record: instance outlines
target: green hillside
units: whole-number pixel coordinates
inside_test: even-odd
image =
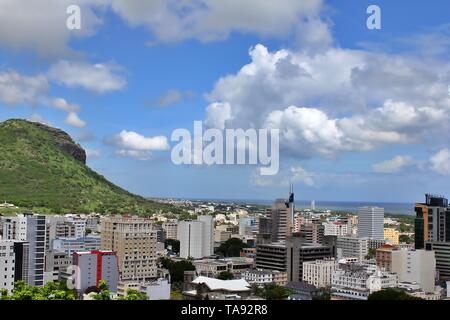
[[[86,166],[86,153],[79,145],[74,142],[68,134],[61,130],[37,123],[14,119],[0,123],[0,202],[6,201],[22,208],[28,208],[37,212],[52,213],[85,212],[150,214],[160,210],[176,212],[176,208],[154,202],[132,194],[113,184]]]

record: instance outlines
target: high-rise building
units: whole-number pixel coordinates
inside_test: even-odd
[[[73,281],[74,279],[74,285],[77,291],[83,294],[88,288],[98,286],[100,281],[103,280],[107,282],[109,290],[112,292],[117,292],[117,288],[119,279],[118,260],[115,252],[109,251],[92,251],[88,252],[76,252],[73,256],[73,265],[76,266]]]
[[[448,200],[441,196],[426,194],[426,199],[425,203],[416,203],[415,208],[416,215],[415,222],[415,249],[423,249],[426,241],[435,242],[450,242],[450,210],[448,206]]]
[[[0,289],[6,289],[10,294],[14,287],[15,277],[15,258],[14,245],[14,241],[10,240],[0,240]]]
[[[208,215],[198,216],[197,220],[180,221],[178,225],[178,236],[180,243],[180,257],[185,258],[191,257],[196,259],[211,256],[214,252],[214,228],[213,217]]]
[[[14,271],[15,271],[14,278],[14,282],[21,281],[28,282],[29,266],[29,243],[25,241],[21,241],[15,240],[14,243],[15,262]]]
[[[287,264],[288,282],[298,282],[303,281],[303,266],[304,262],[312,261],[321,260],[328,258],[333,258],[333,251],[331,247],[319,244],[310,244],[305,242],[305,237],[293,236],[286,242],[287,250]]]
[[[292,236],[293,231],[294,227],[294,194],[292,188],[288,200],[280,199],[276,200],[272,207],[271,216],[272,230],[271,241],[274,242],[285,241]]]
[[[70,265],[72,261],[72,257],[65,254],[66,253],[51,250],[46,252],[45,262],[45,266],[44,281],[46,283],[55,281],[59,280],[61,273],[65,272]]]
[[[246,236],[252,236],[257,229],[256,230],[257,222],[256,217],[252,216],[246,216],[244,217],[240,217],[239,220],[239,235]]]
[[[365,206],[367,207],[361,207],[357,209],[358,217],[358,237],[366,237],[371,239],[380,240],[384,240],[384,208]]]
[[[415,250],[400,249],[398,250],[392,250],[392,266],[391,271],[397,274],[400,282],[419,283],[424,291],[429,293],[435,291],[436,262],[435,257],[435,251]]]
[[[134,216],[112,216],[103,218],[101,222],[101,249],[105,251],[111,251],[116,252],[117,256],[121,280],[125,281],[129,280],[140,281],[151,281],[157,277],[157,269],[156,262],[157,258],[156,251],[157,247],[156,231],[153,230],[153,226],[151,220]]]
[[[348,237],[337,237],[337,251],[338,257],[347,258],[356,258],[360,261],[363,261],[369,252],[369,239],[367,238],[352,237],[346,236]]]

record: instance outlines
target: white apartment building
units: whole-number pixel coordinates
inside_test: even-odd
[[[380,240],[384,240],[384,208],[374,207],[359,207],[357,211],[358,217],[358,237],[366,237],[371,239]]]
[[[435,291],[436,261],[434,251],[401,249],[399,250],[392,250],[391,260],[392,258],[391,267],[391,271],[398,274],[400,282],[418,283],[424,292],[431,293]]]
[[[348,236],[344,237],[337,237],[337,252],[338,258],[357,258],[361,261],[363,261],[367,255],[369,251],[369,238],[363,238]]]
[[[6,289],[10,294],[14,287],[15,275],[15,260],[14,245],[14,241],[10,240],[0,240],[0,289]]]
[[[287,272],[278,271],[272,270],[267,270],[258,269],[254,270],[248,270],[242,273],[242,278],[246,280],[249,284],[256,284],[259,286],[263,286],[267,284],[274,283],[281,286],[285,285],[287,282]]]
[[[319,260],[307,262],[303,262],[303,281],[315,286],[317,288],[323,288],[330,287],[331,283],[332,277],[338,266],[337,260],[332,259],[327,259],[323,260]]]
[[[323,223],[324,229],[324,235],[327,236],[345,236],[349,234],[348,225],[340,222],[325,222]]]
[[[71,223],[75,226],[75,237],[78,238],[84,237],[86,233],[86,219],[79,217],[73,216],[75,217],[73,217],[70,216],[65,218],[65,221]]]
[[[74,252],[88,251],[95,250],[99,250],[101,245],[101,236],[97,235],[87,235],[89,236],[78,238],[70,238],[62,237],[58,239],[51,241],[50,248],[55,251],[59,251],[64,253],[68,256],[71,257]]]
[[[389,288],[393,288],[398,286],[398,276],[393,273],[383,272],[373,266],[361,265],[349,265],[341,269],[337,269],[332,276],[331,288],[332,292],[332,298],[355,300],[367,300],[369,295],[374,292]]]
[[[180,258],[186,258],[191,257],[195,259],[211,256],[214,252],[214,233],[213,216],[198,216],[197,220],[180,221],[178,225],[178,236],[180,243]]]

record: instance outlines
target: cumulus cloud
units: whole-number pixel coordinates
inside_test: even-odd
[[[101,155],[101,151],[97,149],[86,149],[85,152],[86,150],[86,155],[88,159],[99,158]]]
[[[68,41],[73,37],[85,37],[94,34],[101,21],[95,10],[104,7],[110,3],[110,0],[2,0],[0,3],[0,47],[16,50],[32,50],[43,56],[63,56],[72,52],[67,45]],[[70,31],[66,26],[66,21],[68,17],[66,10],[69,5],[80,5],[82,12],[82,26],[81,30]]]
[[[226,121],[232,119],[231,110],[231,106],[227,103],[212,103],[206,108],[207,117],[205,121],[207,127],[222,130],[226,127],[225,126]]]
[[[86,126],[86,122],[80,119],[77,113],[73,112],[69,112],[65,120],[65,123],[72,126],[79,128],[82,128]]]
[[[293,157],[307,158],[318,154],[328,157],[337,157],[341,152],[358,151],[369,151],[387,144],[408,144],[421,142],[447,125],[450,111],[450,98],[448,94],[448,84],[450,80],[450,66],[446,61],[425,60],[412,57],[370,53],[362,50],[352,50],[330,47],[316,52],[285,50],[271,52],[261,44],[250,50],[251,63],[243,66],[237,73],[221,77],[207,97],[211,103],[206,110],[206,119],[220,119],[218,127],[241,128],[280,128],[280,147]],[[215,104],[228,105],[225,116],[221,116],[220,108],[211,108]]]
[[[113,0],[112,5],[113,10],[132,26],[146,26],[153,35],[156,41],[167,42],[173,42],[188,39],[197,39],[201,41],[211,41],[224,39],[232,32],[255,33],[263,36],[284,37],[288,34],[292,33],[303,18],[308,17],[314,18],[318,16],[322,7],[322,0],[269,0],[265,1],[255,0],[240,1],[236,0],[188,0],[182,1],[170,0],[137,1],[119,0]]]
[[[263,176],[259,174],[259,169],[254,170],[251,175],[250,181],[254,185],[262,187],[269,187],[273,186],[282,187],[287,187],[291,183],[300,183],[305,185],[309,187],[315,187],[315,179],[316,173],[309,172],[300,166],[296,165],[291,167],[287,169],[280,170],[278,174],[271,176]]]
[[[396,173],[400,172],[403,168],[412,164],[412,158],[409,156],[401,156],[399,155],[389,160],[375,164],[373,166],[373,170],[378,173]]]
[[[118,134],[106,140],[107,143],[115,146],[119,148],[124,150],[145,151],[164,151],[170,148],[167,138],[164,136],[146,137],[138,133],[131,131],[123,130]]]
[[[105,63],[91,64],[83,62],[77,62],[64,60],[58,62],[51,67],[48,73],[49,79],[66,86],[71,87],[80,87],[101,94],[119,90],[125,87],[126,83],[125,79],[121,73],[122,69],[123,68],[113,63]]]
[[[51,126],[51,123],[43,118],[41,115],[34,113],[27,119],[28,121],[35,122]]]
[[[150,152],[149,151],[133,150],[116,150],[115,153],[116,156],[123,157],[127,157],[142,161],[152,160],[152,156]]]
[[[78,105],[69,103],[64,98],[54,98],[49,95],[49,84],[45,75],[40,74],[33,76],[24,75],[14,71],[9,71],[7,72],[0,73],[0,102],[10,106],[26,106],[30,107],[43,106],[54,108],[67,112],[67,116],[65,122],[70,125],[77,127],[83,127],[87,124],[80,119],[77,113],[80,109]]]
[[[450,175],[450,151],[448,148],[444,148],[435,154],[430,158],[430,168],[437,173],[443,175]]]

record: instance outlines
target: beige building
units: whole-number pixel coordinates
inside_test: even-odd
[[[113,251],[117,253],[121,281],[133,280],[136,281],[149,281],[157,278],[157,268],[156,263],[157,257],[156,253],[157,249],[157,239],[155,231],[150,220],[134,216],[133,217],[125,216],[104,217],[101,222],[101,249]]]
[[[167,221],[162,224],[162,227],[166,234],[166,239],[169,239],[178,240],[178,221]]]
[[[306,262],[303,263],[303,281],[304,281],[318,288],[325,288],[331,286],[332,276],[336,270],[338,265],[336,260],[332,259],[327,259],[323,260],[319,260]]]
[[[384,228],[384,238],[388,244],[397,245],[399,244],[399,238],[400,234],[399,231],[393,228]]]

